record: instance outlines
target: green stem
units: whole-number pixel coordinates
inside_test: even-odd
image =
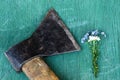
[[[90,47],[93,59],[92,58],[93,71],[95,77],[97,77],[98,71],[99,71],[98,64],[98,53],[99,55],[98,46],[98,41],[90,41],[92,42],[88,42],[90,43]]]

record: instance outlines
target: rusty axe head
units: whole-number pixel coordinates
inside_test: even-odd
[[[75,51],[80,50],[80,49],[79,45],[78,45],[69,31],[66,26],[59,17],[54,9],[51,9],[47,14],[45,18],[41,23],[40,25],[33,34],[29,38],[25,40],[20,43],[17,44],[9,49],[5,54],[10,62],[11,62],[12,65],[16,71],[20,71],[23,64],[27,62],[29,60],[37,56],[49,56],[53,55],[60,54],[67,52]]]

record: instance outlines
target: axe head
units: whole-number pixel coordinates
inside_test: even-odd
[[[49,56],[53,55],[60,54],[67,52],[75,51],[80,50],[80,49],[79,45],[78,45],[69,31],[66,26],[59,17],[54,9],[51,9],[47,14],[43,21],[42,21],[40,25],[32,35],[27,39],[17,44],[9,49],[5,54],[8,59],[9,60],[16,71],[20,71],[23,64],[27,62],[29,60],[35,57],[40,56]]]

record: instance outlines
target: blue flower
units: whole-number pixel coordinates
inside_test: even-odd
[[[81,43],[85,43],[86,41],[87,40],[83,37],[81,40]]]
[[[90,34],[88,33],[87,32],[84,36],[85,39],[87,40],[88,39]]]
[[[99,39],[101,34],[102,36],[106,37],[106,34],[104,32],[96,30],[93,31],[88,31],[81,40],[81,43],[85,43],[85,42],[89,41],[89,37],[91,36],[95,37],[99,37]]]
[[[97,36],[99,33],[99,31],[97,30],[95,30],[91,32],[92,37],[93,36]]]
[[[104,36],[105,38],[106,36],[105,32],[101,32],[100,34]]]
[[[97,57],[98,59],[99,50],[98,45],[99,47],[98,41],[100,41],[102,36],[106,37],[106,36],[105,32],[100,31],[96,30],[92,31],[90,31],[86,33],[83,37],[82,39],[81,37],[81,43],[85,43],[86,42],[90,43],[90,45],[91,50],[93,55],[92,64],[93,62],[93,72],[96,78],[98,73],[99,70],[97,69],[99,69],[98,66],[97,59],[98,61]],[[91,43],[89,42],[93,42]],[[95,55],[97,56],[94,56]]]

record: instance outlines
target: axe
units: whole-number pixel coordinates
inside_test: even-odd
[[[60,18],[57,13],[54,9],[50,9],[38,28],[37,28],[29,38],[17,44],[12,47],[7,51],[5,53],[6,56],[12,65],[15,70],[18,71],[22,71],[27,75],[30,80],[59,80],[59,79],[55,74],[47,65],[42,59],[45,56],[49,56],[53,55],[62,54],[68,52],[77,51],[81,49],[74,39],[72,35],[69,31],[66,26]]]

